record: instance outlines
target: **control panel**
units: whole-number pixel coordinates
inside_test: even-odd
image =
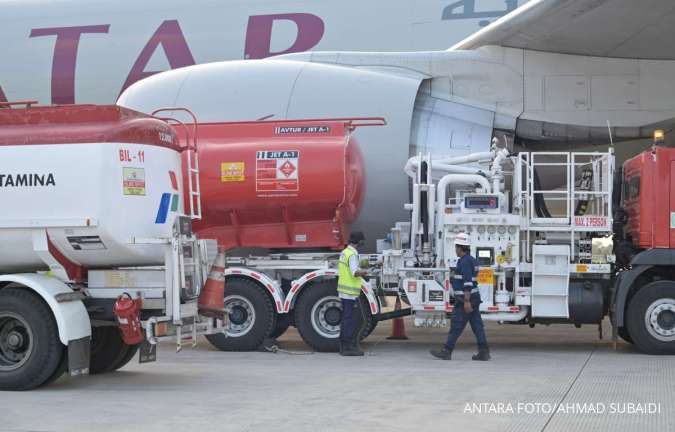
[[[467,214],[452,213],[444,215],[444,265],[454,267],[457,259],[454,246],[455,235],[463,231],[469,236],[471,247],[471,253],[479,262],[481,267],[514,267],[519,263],[520,237],[520,217],[516,215]]]

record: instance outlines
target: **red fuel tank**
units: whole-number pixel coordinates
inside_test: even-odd
[[[202,210],[202,220],[194,222],[194,229],[201,238],[216,238],[219,244],[228,248],[239,247],[258,247],[275,249],[298,248],[341,248],[349,234],[348,224],[354,221],[358,215],[364,197],[365,175],[362,154],[351,133],[358,126],[385,124],[382,119],[331,119],[197,124]]]

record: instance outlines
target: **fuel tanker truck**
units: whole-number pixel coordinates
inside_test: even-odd
[[[119,106],[74,105],[70,106],[30,107],[0,109],[0,201],[4,207],[0,219],[0,390],[25,390],[49,383],[69,370],[71,376],[111,372],[127,364],[140,349],[140,361],[153,361],[157,342],[164,339],[177,339],[177,347],[195,341],[198,335],[222,331],[222,321],[198,315],[197,298],[205,277],[206,246],[192,233],[192,221],[199,217],[195,210],[184,211],[183,192],[193,195],[192,203],[199,203],[195,141],[181,142],[169,123]],[[183,190],[184,171],[195,178],[191,191]],[[182,157],[190,161],[185,167]]]

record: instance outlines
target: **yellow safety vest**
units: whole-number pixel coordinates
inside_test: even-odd
[[[358,297],[360,294],[363,281],[361,277],[355,277],[352,273],[349,264],[350,257],[356,254],[351,247],[347,247],[342,252],[339,259],[338,270],[338,292],[342,293],[346,295]]]

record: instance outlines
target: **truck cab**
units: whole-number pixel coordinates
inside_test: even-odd
[[[622,198],[623,208],[627,218],[624,228],[624,235],[637,249],[670,248],[675,248],[675,190],[675,149],[657,146],[650,151],[646,151],[626,161],[623,166]]]
[[[645,151],[625,162],[621,178],[621,200],[616,219],[614,241],[618,272],[613,286],[610,310],[613,326],[620,337],[649,354],[675,354],[675,149],[657,145],[657,139],[651,150]]]

